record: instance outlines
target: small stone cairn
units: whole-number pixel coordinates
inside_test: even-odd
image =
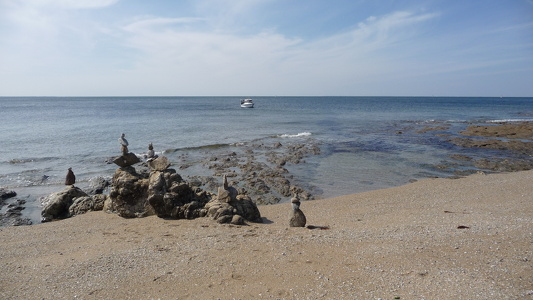
[[[205,205],[205,209],[207,210],[207,216],[211,217],[219,223],[229,223],[235,225],[243,225],[245,220],[253,222],[261,223],[262,219],[259,211],[255,203],[246,195],[238,193],[237,189],[228,185],[226,174],[223,177],[223,185],[218,188],[218,193],[215,199],[212,200]]]
[[[121,146],[121,151],[122,155],[114,159],[113,162],[114,163],[121,167],[126,167],[131,166],[141,161],[139,159],[134,153],[129,152],[128,147],[129,144],[125,137],[125,135],[123,132],[121,136],[118,140]]]
[[[289,215],[289,226],[292,227],[305,227],[306,223],[306,218],[303,212],[301,211],[300,206],[300,201],[297,193],[295,196],[291,199],[292,209]]]

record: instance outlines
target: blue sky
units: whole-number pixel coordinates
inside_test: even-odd
[[[0,0],[0,96],[252,96],[259,95],[322,96],[533,96],[533,0],[292,0],[152,0]]]

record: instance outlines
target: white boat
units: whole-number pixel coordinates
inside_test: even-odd
[[[244,108],[253,108],[254,106],[253,100],[249,98],[241,100],[241,107]]]

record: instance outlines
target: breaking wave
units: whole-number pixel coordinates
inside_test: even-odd
[[[293,134],[283,134],[278,137],[284,138],[288,138],[303,137],[311,136],[313,134],[309,132],[301,132],[303,133]]]

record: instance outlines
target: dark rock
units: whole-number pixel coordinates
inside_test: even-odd
[[[3,189],[5,188],[0,188],[0,200],[3,200],[14,197],[17,195],[16,192],[8,190]]]
[[[21,199],[17,199],[8,205],[5,213],[0,213],[0,226],[10,226],[31,225],[32,221],[28,218],[22,218],[22,212],[25,208],[24,203],[25,205],[26,201]]]
[[[76,181],[76,177],[71,168],[68,168],[67,174],[65,180],[65,185],[74,185]]]
[[[111,181],[110,180],[103,177],[96,177],[98,178],[91,179],[89,183],[89,187],[86,192],[88,193],[86,194],[93,195],[102,194],[105,190],[107,188],[111,185]]]

